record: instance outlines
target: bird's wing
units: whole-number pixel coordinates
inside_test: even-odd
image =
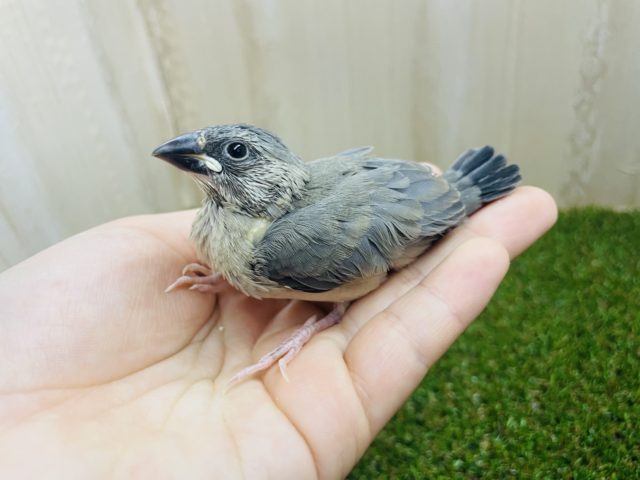
[[[374,147],[372,146],[363,146],[361,147],[357,147],[346,150],[338,153],[336,156],[346,157],[357,156],[365,156],[373,151]]]
[[[410,162],[372,158],[364,160],[352,169],[340,168],[332,189],[324,196],[313,203],[285,215],[274,222],[256,246],[253,268],[257,275],[293,289],[308,292],[325,292],[363,277],[367,278],[387,272],[408,248],[424,243],[425,247],[436,238],[461,221],[464,216],[464,208],[458,192],[443,177],[435,177],[427,167]],[[325,170],[329,165],[327,158],[318,165]],[[342,158],[334,157],[336,162],[343,162]]]

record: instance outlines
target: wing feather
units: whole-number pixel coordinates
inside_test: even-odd
[[[311,204],[304,205],[276,220],[256,246],[253,268],[257,275],[293,289],[309,292],[322,292],[330,290],[362,277],[370,277],[385,273],[401,262],[406,264],[406,254],[409,250],[415,256],[464,218],[464,208],[459,193],[442,177],[437,177],[426,167],[410,162],[372,158],[362,158],[345,167],[345,157],[330,159],[309,163],[310,167],[322,169],[326,178],[326,169],[334,164],[344,172],[329,177],[340,179],[321,196],[316,196]]]

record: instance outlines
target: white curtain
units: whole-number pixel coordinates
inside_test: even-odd
[[[522,166],[526,182],[548,188],[563,206],[592,203],[622,208],[640,206],[640,2],[633,0],[143,0],[100,1],[96,0],[0,0],[0,268],[4,268],[71,234],[116,217],[196,206],[200,195],[186,176],[148,155],[155,146],[175,134],[210,124],[246,121],[272,129],[298,154],[309,159],[359,145],[375,145],[378,154],[448,165],[465,148],[490,142]]]

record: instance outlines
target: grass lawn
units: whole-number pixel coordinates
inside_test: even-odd
[[[351,474],[350,479],[401,478],[584,478],[629,479],[640,478],[640,212],[618,213],[595,209],[581,209],[562,212],[555,228],[515,262],[491,304],[433,369],[388,426],[381,433]]]

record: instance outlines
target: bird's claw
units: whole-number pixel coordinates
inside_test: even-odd
[[[191,263],[184,266],[182,271],[182,275],[185,276],[196,275],[204,277],[212,275],[212,270],[208,267],[199,263]]]
[[[165,289],[165,294],[182,287],[186,287],[190,290],[206,293],[216,293],[222,290],[226,283],[223,278],[219,273],[214,273],[206,266],[196,263],[192,263],[187,265],[183,268],[181,276]]]
[[[298,354],[302,348],[312,337],[316,333],[338,323],[341,319],[346,305],[340,305],[318,321],[315,315],[311,317],[289,337],[274,349],[262,357],[258,362],[243,369],[232,377],[228,382],[226,386],[226,391],[235,384],[259,372],[267,369],[277,362],[280,371],[284,379],[288,382],[290,381],[287,371],[287,366]]]

